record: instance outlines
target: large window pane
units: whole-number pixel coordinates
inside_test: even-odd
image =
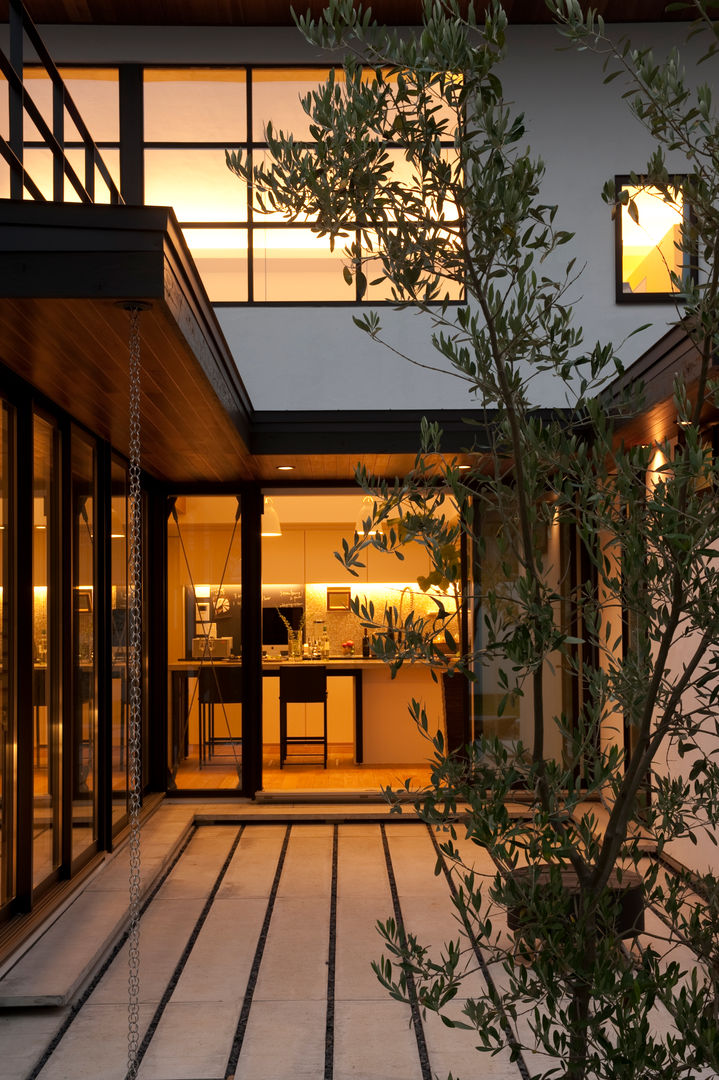
[[[145,203],[151,205],[172,206],[179,221],[200,222],[240,221],[247,217],[246,186],[226,167],[224,149],[190,149],[147,149],[145,155]]]
[[[115,142],[119,140],[119,91],[118,72],[116,68],[73,68],[63,67],[59,69],[65,85],[94,141]],[[52,97],[52,82],[43,68],[31,67],[25,69],[24,78],[26,88],[51,130],[53,114]],[[66,109],[64,123],[64,137],[67,142],[77,140],[80,136]],[[24,122],[24,137],[27,142],[40,138],[39,132],[26,112]]]
[[[245,140],[247,130],[245,72],[238,69],[181,68],[177,69],[144,69],[144,137],[147,142],[214,142],[238,143]]]
[[[61,724],[56,666],[59,659],[59,643],[53,632],[58,601],[52,555],[58,540],[53,494],[57,491],[58,451],[58,435],[53,424],[36,415],[34,419],[33,481],[33,627],[34,649],[33,694],[33,752],[34,774],[33,827],[33,881],[36,886],[49,876],[60,864],[60,830],[61,784],[60,764]]]
[[[9,561],[10,547],[9,522],[9,508],[11,493],[10,426],[12,415],[10,408],[3,402],[0,406],[0,801],[0,908],[14,895],[13,878],[13,838],[14,804],[15,748],[16,743],[14,702],[11,697],[10,673],[12,660],[10,634]]]
[[[23,162],[30,176],[47,200],[52,201],[54,196],[53,187],[53,154],[48,148],[25,148]],[[67,159],[74,170],[81,184],[85,186],[85,157],[83,148],[67,148],[66,153]],[[101,151],[101,155],[119,191],[119,149],[106,148]],[[110,192],[97,167],[95,173],[95,187],[94,202],[99,203],[110,203]],[[66,175],[64,182],[64,202],[80,202],[80,196]],[[25,198],[32,198],[26,191]]]
[[[202,229],[184,228],[184,235],[211,301],[216,302],[242,302],[248,300],[248,246],[247,231],[240,229]]]
[[[73,429],[71,489],[73,521],[73,569],[72,584],[73,606],[73,694],[72,769],[72,853],[73,860],[96,840],[97,791],[97,707],[95,625],[96,592],[95,585],[95,446],[77,431]]]
[[[295,68],[263,69],[254,68],[252,72],[253,112],[253,124],[252,137],[254,141],[264,141],[266,123],[271,120],[274,129],[292,133],[298,139],[309,139],[309,120],[301,106],[300,99],[327,79],[329,68],[299,69]],[[340,81],[344,76],[340,70],[335,77]]]
[[[339,244],[332,253],[327,237],[319,238],[309,229],[256,229],[253,234],[254,274],[254,299],[262,301],[355,301],[354,286],[349,286],[343,276],[344,254]]]
[[[176,498],[168,524],[168,638],[170,715],[168,725],[168,766],[178,789],[241,787],[243,705],[241,651],[241,524],[239,499],[228,496],[190,496]]]

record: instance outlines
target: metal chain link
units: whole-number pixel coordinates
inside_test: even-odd
[[[142,534],[140,404],[140,359],[139,306],[130,307],[129,354],[129,645],[129,729],[128,733],[129,785],[129,889],[128,974],[128,1080],[135,1078],[138,1070],[139,1028],[139,969],[140,965],[139,934],[140,883],[141,869],[139,820],[142,782],[141,739],[142,688],[141,681],[142,636]]]

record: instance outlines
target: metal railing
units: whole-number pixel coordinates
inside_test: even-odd
[[[90,204],[95,202],[95,179],[97,171],[108,189],[112,204],[124,203],[122,197],[59,72],[21,0],[9,0],[9,57],[0,47],[0,71],[8,82],[9,138],[0,137],[0,153],[10,168],[10,199],[23,199],[25,191],[34,200],[48,201],[24,166],[24,123],[26,112],[53,156],[52,202],[65,202],[65,179],[69,182],[82,203]],[[26,37],[52,83],[52,129],[48,124],[26,88],[23,76]],[[64,133],[66,115],[70,118],[84,146],[84,184],[78,176],[66,155]]]

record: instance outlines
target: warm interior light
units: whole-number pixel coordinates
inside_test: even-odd
[[[472,467],[468,464],[459,464],[458,466],[458,470],[462,470],[463,471],[468,470]]]
[[[371,496],[365,495],[362,500],[362,504],[358,518],[355,524],[354,530],[359,536],[366,537],[376,536],[379,530],[370,526],[369,531],[365,531],[365,521],[372,518],[374,504],[374,500]]]
[[[271,499],[267,495],[264,499],[264,508],[261,521],[261,536],[265,537],[282,536],[282,531],[278,513]]]
[[[290,465],[280,465],[278,466],[277,467],[278,471],[292,471],[294,470],[294,466]]]
[[[632,219],[626,206],[621,208],[622,250],[622,275],[625,291],[633,293],[671,292],[676,290],[669,277],[670,270],[680,275],[682,268],[683,254],[676,246],[681,240],[680,228],[683,221],[683,205],[681,192],[674,192],[675,203],[665,203],[663,194],[655,188],[627,187],[637,209],[638,223]]]

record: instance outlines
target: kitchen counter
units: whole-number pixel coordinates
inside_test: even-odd
[[[408,713],[408,705],[413,698],[423,703],[426,708],[431,732],[444,725],[441,684],[433,682],[429,669],[420,665],[404,665],[392,680],[389,668],[381,660],[358,657],[335,656],[327,660],[290,661],[284,658],[265,657],[262,662],[263,680],[269,681],[265,691],[261,725],[265,742],[277,742],[275,731],[277,723],[277,688],[280,668],[287,666],[325,666],[330,680],[330,725],[335,727],[334,736],[337,742],[353,741],[356,764],[386,765],[425,762],[432,754],[432,746],[417,730]],[[187,753],[186,721],[189,704],[187,681],[197,676],[200,660],[180,660],[169,666],[171,678],[171,719],[173,734],[173,755]],[[242,662],[235,659],[213,661],[219,667],[233,666]],[[341,690],[343,678],[352,680],[352,692]]]

